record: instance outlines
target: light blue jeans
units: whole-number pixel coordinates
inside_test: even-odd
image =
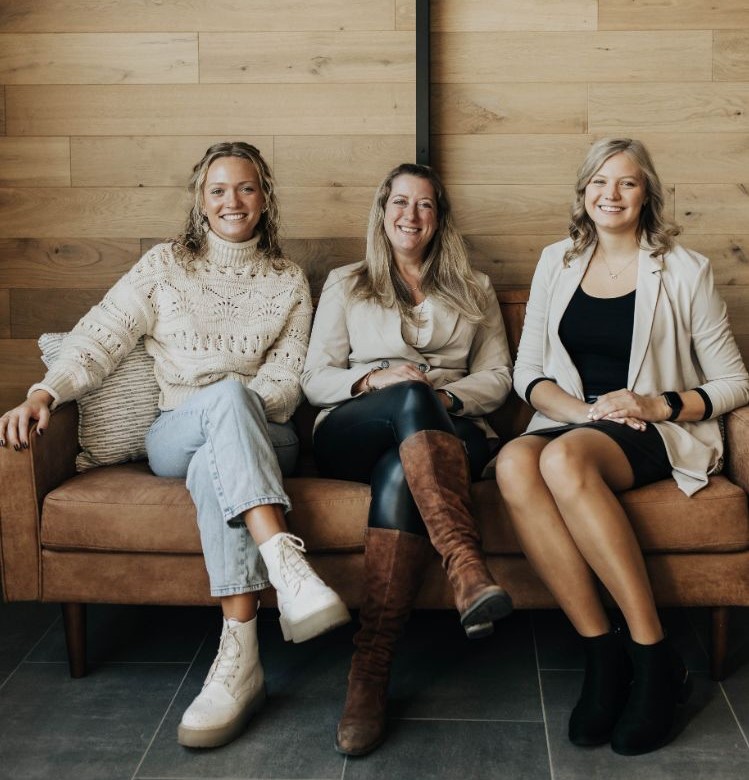
[[[215,383],[200,391],[175,410],[164,412],[155,420],[146,436],[146,446],[150,467],[157,476],[186,477],[186,484],[197,510],[197,519],[212,596],[221,597],[261,590],[269,586],[267,569],[241,515],[250,508],[266,504],[281,504],[287,512],[291,503],[283,488],[282,475],[293,472],[299,449],[298,438],[291,423],[277,424],[267,422],[260,397],[237,381],[227,380]]]

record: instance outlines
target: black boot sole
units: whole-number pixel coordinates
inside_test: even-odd
[[[630,748],[626,746],[619,746],[611,745],[612,751],[619,755],[630,756],[643,755],[655,751],[669,744],[677,736],[677,725],[676,718],[674,723],[666,736],[652,744],[645,746]],[[682,683],[676,699],[676,708],[685,706],[691,695],[693,690],[693,681],[691,675],[688,674]]]

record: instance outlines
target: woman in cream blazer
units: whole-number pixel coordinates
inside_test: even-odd
[[[603,139],[593,144],[579,171],[569,239],[545,248],[534,275],[515,371],[515,390],[537,410],[524,436],[509,443],[499,454],[495,473],[523,550],[584,640],[586,667],[582,693],[569,721],[569,739],[579,747],[609,742],[619,754],[632,755],[652,751],[670,740],[676,705],[687,698],[691,686],[683,663],[665,639],[640,548],[616,492],[672,476],[687,496],[702,488],[721,462],[722,445],[717,416],[749,401],[749,378],[729,327],[724,304],[716,292],[709,260],[674,243],[678,229],[663,217],[663,190],[645,147],[629,139]],[[596,580],[600,580],[623,613],[629,634],[626,646],[604,610]]]
[[[485,566],[476,523],[470,512],[470,482],[480,476],[496,447],[496,437],[482,417],[497,408],[511,390],[511,361],[497,299],[487,277],[470,269],[464,244],[452,223],[449,204],[439,177],[427,166],[404,164],[391,171],[376,192],[370,216],[366,261],[332,271],[321,295],[301,383],[311,403],[324,408],[316,422],[314,440],[316,460],[323,476],[370,482],[372,495],[365,552],[365,590],[343,717],[337,728],[336,747],[342,753],[361,756],[378,746],[384,738],[386,692],[394,644],[408,616],[433,547],[441,554],[466,634],[476,638],[493,632],[493,621],[511,612],[511,597],[495,583]]]

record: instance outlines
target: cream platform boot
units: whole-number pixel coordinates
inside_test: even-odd
[[[220,746],[234,739],[243,731],[252,715],[261,707],[265,700],[264,674],[259,659],[257,637],[257,617],[244,623],[231,619],[224,619],[218,653],[207,676],[202,690],[184,713],[178,729],[178,742],[185,746],[195,748],[208,748]]]
[[[321,580],[304,557],[305,547],[300,538],[288,533],[278,533],[258,547],[268,570],[270,582],[276,590],[282,631],[285,641],[303,642],[350,621],[348,609],[338,595]]]

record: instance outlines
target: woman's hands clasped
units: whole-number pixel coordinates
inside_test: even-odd
[[[609,420],[627,425],[636,430],[644,430],[647,422],[659,422],[668,418],[668,413],[664,399],[660,396],[643,396],[627,389],[621,389],[601,395],[590,407],[587,415],[589,420]]]
[[[52,396],[44,390],[36,390],[23,403],[3,414],[0,418],[0,446],[12,446],[17,450],[28,448],[29,444],[29,430],[33,421],[38,421],[37,434],[41,435],[48,425],[50,417],[50,411],[49,407],[53,400]]]
[[[431,383],[426,374],[411,363],[408,363],[392,367],[377,369],[368,375],[369,379],[368,384],[371,389],[378,390],[405,381],[418,381],[430,385]]]

